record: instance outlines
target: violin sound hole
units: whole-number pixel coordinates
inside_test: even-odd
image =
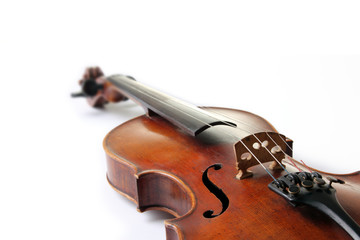
[[[204,184],[209,190],[212,194],[213,194],[221,201],[222,205],[222,209],[220,213],[216,214],[215,215],[213,210],[209,210],[204,212],[203,215],[205,218],[212,218],[220,216],[221,214],[225,212],[229,205],[229,200],[225,193],[212,182],[210,180],[208,176],[208,171],[210,168],[214,168],[214,170],[219,170],[223,167],[222,166],[221,164],[216,164],[209,166],[204,172],[202,176],[202,180]]]

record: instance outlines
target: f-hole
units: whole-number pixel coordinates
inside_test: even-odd
[[[209,166],[204,172],[202,176],[202,180],[204,184],[212,194],[213,194],[221,201],[222,205],[222,209],[220,213],[216,214],[215,215],[213,210],[204,211],[203,216],[206,218],[214,218],[219,216],[223,213],[225,212],[229,205],[229,200],[228,198],[221,189],[217,187],[214,183],[209,180],[208,175],[208,171],[210,168],[214,168],[214,170],[219,170],[223,167],[222,166],[221,164],[216,164]]]

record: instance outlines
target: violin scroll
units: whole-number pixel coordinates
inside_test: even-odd
[[[72,97],[86,97],[87,100],[90,106],[97,108],[103,108],[106,103],[111,102],[118,102],[127,100],[128,98],[121,94],[118,89],[114,87],[111,83],[107,81],[102,71],[99,67],[90,67],[86,69],[82,79],[78,82],[81,87],[81,91],[76,93],[71,94]]]

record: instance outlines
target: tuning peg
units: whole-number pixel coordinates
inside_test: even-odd
[[[115,102],[124,101],[128,99],[128,98],[119,92],[117,88],[111,85],[104,76],[102,70],[98,67],[91,67],[86,69],[84,74],[82,78],[79,82],[81,87],[81,91],[76,93],[72,93],[70,97],[85,97],[90,105],[90,106],[98,108],[102,108],[106,103],[111,102]]]
[[[71,97],[75,98],[78,97],[86,97],[85,93],[83,92],[79,92],[75,93],[71,93]]]

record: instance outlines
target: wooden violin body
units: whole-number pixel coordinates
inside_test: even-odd
[[[266,187],[272,180],[260,165],[251,166],[252,177],[239,180],[236,165],[237,159],[234,149],[237,132],[225,125],[208,128],[195,137],[158,114],[146,114],[124,123],[112,130],[105,138],[103,144],[106,153],[108,170],[107,177],[110,184],[114,189],[135,203],[141,212],[152,209],[158,209],[171,213],[176,218],[165,221],[167,240],[193,239],[197,240],[202,239],[352,239],[348,233],[327,215],[308,206],[293,206]],[[338,201],[355,222],[360,223],[360,204],[354,199],[360,199],[360,174],[358,172],[348,175],[332,175],[343,180],[345,184],[332,184],[336,187]],[[246,121],[270,132],[276,132],[275,128],[261,117],[244,111],[221,108],[203,108],[204,110],[223,115],[230,116],[234,123]],[[276,179],[286,173],[282,169],[269,170]],[[285,159],[283,163],[290,172],[292,164]],[[296,161],[298,167],[305,171],[306,167]],[[324,178],[332,174],[322,173]],[[263,164],[267,167],[272,163],[267,162]]]
[[[225,129],[211,128],[214,142],[209,141],[209,136],[204,137],[205,141],[200,141],[175,128],[165,120],[160,117],[153,117],[141,116],[119,126],[109,133],[104,140],[104,147],[107,155],[108,173],[108,180],[115,189],[136,203],[140,211],[152,209],[165,210],[178,218],[166,221],[166,227],[167,239],[290,239],[351,239],[345,231],[329,218],[323,214],[306,207],[296,209],[272,192],[267,189],[269,178],[259,165],[253,168],[254,177],[239,181],[235,177],[237,172],[234,166],[235,158],[233,148],[234,143],[225,139],[218,140],[215,135]],[[347,184],[337,186],[339,200],[343,206],[357,222],[360,222],[360,204],[354,203],[353,199],[360,199],[359,185],[360,177],[359,172],[352,175],[340,176]],[[213,183],[220,187],[230,200],[229,208],[220,216],[213,218],[205,218],[202,213],[212,208],[215,212],[222,210],[221,201],[207,189],[202,180],[202,175],[205,170],[215,163],[223,164],[219,171],[209,171],[209,177]],[[235,110],[220,109],[243,117],[244,112]],[[283,172],[273,172],[277,176]]]

